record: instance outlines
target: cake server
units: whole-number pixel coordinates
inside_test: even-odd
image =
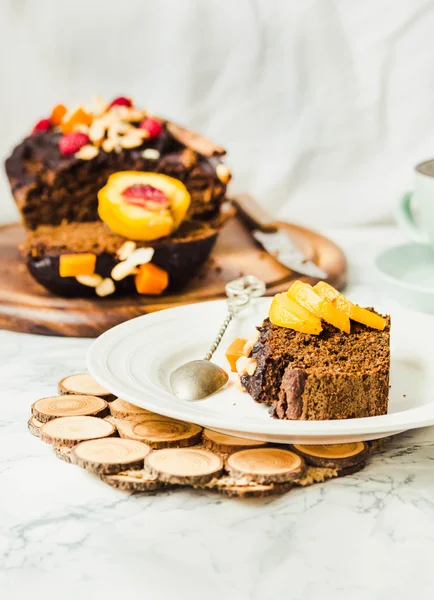
[[[271,255],[280,263],[291,270],[304,275],[321,279],[326,279],[328,275],[324,270],[310,260],[306,258],[299,248],[294,244],[287,232],[279,228],[279,224],[272,218],[262,206],[258,204],[254,198],[247,194],[242,194],[232,198],[232,201],[237,208],[242,219],[247,225],[253,229],[252,234],[255,240]]]
[[[191,401],[201,400],[206,398],[217,391],[227,383],[229,374],[210,360],[217,349],[232,319],[249,305],[252,298],[261,297],[265,292],[265,283],[253,276],[244,276],[228,283],[225,288],[227,296],[228,313],[211,347],[202,360],[195,360],[182,365],[170,374],[170,383],[173,393],[181,399]]]

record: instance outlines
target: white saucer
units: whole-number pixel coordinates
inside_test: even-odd
[[[416,243],[408,243],[387,250],[379,254],[376,258],[375,264],[377,272],[390,295],[402,304],[416,310],[429,313],[434,313],[434,251],[430,246]]]
[[[170,373],[184,362],[202,357],[215,336],[226,313],[226,303],[220,300],[165,310],[128,321],[108,331],[98,338],[89,349],[87,360],[89,370],[96,380],[113,393],[141,407],[182,420],[189,421],[230,434],[260,440],[285,443],[336,443],[347,441],[376,439],[407,430],[434,424],[434,371],[431,358],[434,335],[434,317],[408,311],[394,311],[392,315],[392,354],[389,414],[383,416],[335,421],[282,421],[271,418],[264,406],[256,404],[249,395],[238,390],[232,382],[217,394],[205,400],[192,403],[180,400],[172,394],[168,381]],[[215,362],[227,370],[224,351],[235,336],[251,337],[257,326],[267,314],[270,299],[258,299],[249,314],[231,324],[215,357]]]

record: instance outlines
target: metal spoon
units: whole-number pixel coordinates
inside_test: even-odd
[[[218,347],[232,319],[249,305],[252,298],[259,297],[265,293],[265,283],[253,276],[245,276],[228,283],[225,288],[227,297],[228,313],[220,329],[214,342],[202,360],[194,360],[181,366],[170,374],[170,383],[173,393],[181,399],[191,401],[204,399],[217,391],[228,382],[228,374],[218,366],[210,361]]]

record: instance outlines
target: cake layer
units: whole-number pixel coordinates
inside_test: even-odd
[[[97,205],[97,193],[107,182],[109,176],[117,171],[132,170],[157,172],[180,179],[186,186],[191,196],[191,203],[188,218],[207,219],[217,214],[226,192],[226,186],[217,175],[217,167],[222,164],[218,157],[206,157],[188,148],[172,136],[165,126],[158,138],[145,139],[139,147],[115,152],[106,152],[101,148],[96,156],[89,160],[83,160],[74,154],[64,155],[60,152],[59,143],[62,134],[55,130],[27,136],[14,150],[5,165],[13,195],[27,228],[34,229],[39,225],[58,225],[64,222],[82,222],[98,220]]]
[[[288,328],[274,326],[268,318],[258,329],[260,336],[253,348],[251,357],[258,363],[253,375],[243,375],[240,381],[255,401],[269,405],[271,414],[280,419],[322,420],[353,418],[386,414],[388,404],[390,349],[390,320],[388,316],[386,328],[381,332],[351,321],[351,333],[347,334],[323,322],[323,330],[318,336],[300,333]]]
[[[103,278],[110,277],[113,267],[120,262],[117,252],[127,240],[114,233],[101,221],[63,224],[57,227],[43,225],[28,233],[21,250],[29,270],[36,280],[54,294],[66,296],[95,296],[95,289],[83,285],[74,277],[61,277],[59,273],[60,256],[65,254],[84,253],[92,253],[96,255],[96,263],[95,272]],[[137,248],[150,247],[154,249],[152,263],[165,270],[169,276],[169,292],[178,289],[183,286],[193,277],[208,258],[217,239],[218,229],[201,222],[189,220],[184,222],[174,235],[151,242],[136,242]],[[133,275],[115,282],[116,288],[114,295],[136,293]]]

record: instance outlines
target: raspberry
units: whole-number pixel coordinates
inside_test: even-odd
[[[47,118],[44,118],[37,122],[32,131],[32,135],[38,132],[44,132],[48,131],[51,126],[51,120]]]
[[[74,132],[62,136],[59,141],[59,147],[61,154],[66,155],[74,154],[76,152],[83,146],[89,143],[89,137],[87,134],[79,132]]]
[[[150,210],[159,210],[162,208],[166,208],[169,204],[168,199],[164,192],[148,184],[134,184],[124,189],[122,195],[127,203]]]
[[[148,131],[150,139],[155,138],[159,136],[162,132],[162,126],[159,121],[152,118],[147,118],[140,122],[139,127]]]
[[[122,106],[131,107],[133,104],[131,99],[129,98],[120,96],[116,98],[109,104],[108,109],[112,108],[114,106]]]

